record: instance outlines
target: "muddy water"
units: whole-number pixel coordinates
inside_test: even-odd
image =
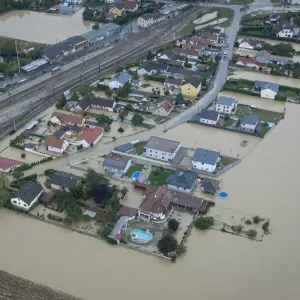
[[[236,78],[245,79],[253,81],[259,80],[263,81],[276,83],[282,85],[298,88],[300,85],[300,79],[296,79],[292,78],[277,76],[261,73],[253,71],[237,70],[236,70],[233,75],[230,75],[229,78]]]
[[[0,16],[0,36],[2,36],[24,40],[41,43],[52,44],[63,40],[77,34],[82,34],[88,31],[92,27],[93,23],[83,21],[82,16],[82,10],[80,10],[71,16],[66,15],[43,13],[23,10],[21,11],[15,10]]]
[[[167,299],[199,299],[199,293],[204,299],[219,300],[242,300],[264,299],[268,300],[297,299],[300,293],[299,279],[300,273],[300,264],[299,259],[300,243],[298,238],[300,223],[299,215],[300,203],[297,195],[299,159],[300,133],[292,129],[298,128],[298,117],[300,113],[300,106],[288,104],[286,118],[238,165],[223,175],[222,189],[230,196],[225,200],[217,200],[220,205],[270,218],[272,222],[273,232],[260,243],[214,231],[202,233],[194,230],[188,240],[188,251],[184,258],[173,264],[130,250],[109,246],[95,239],[49,225],[12,213],[0,210],[0,222],[1,246],[0,266],[4,270],[80,297],[87,300],[98,300],[100,295],[109,295],[109,299],[141,299],[153,299],[153,293]]]

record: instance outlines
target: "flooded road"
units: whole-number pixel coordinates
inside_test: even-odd
[[[0,210],[0,221],[1,247],[0,266],[4,270],[88,300],[97,300],[101,297],[106,296],[113,300],[123,298],[152,300],[154,294],[166,299],[199,299],[199,293],[205,300],[242,300],[264,299],[269,300],[298,299],[300,292],[299,280],[300,274],[299,254],[300,250],[299,232],[300,222],[299,214],[300,204],[297,193],[300,163],[298,157],[300,145],[300,134],[297,130],[300,111],[300,106],[287,103],[286,118],[236,166],[223,175],[222,189],[229,194],[226,200],[217,200],[219,205],[271,218],[273,233],[264,238],[263,242],[256,242],[217,231],[200,232],[193,230],[187,244],[188,250],[187,254],[175,264],[147,255],[120,247],[113,247],[95,239],[21,216],[11,212]]]
[[[31,11],[22,10],[22,11],[15,10],[0,16],[0,36],[2,36],[34,42],[49,44],[53,44],[60,41],[77,34],[82,34],[88,31],[92,27],[93,23],[84,21],[83,22],[82,15],[83,10],[79,10],[72,16],[57,14],[44,13]]]

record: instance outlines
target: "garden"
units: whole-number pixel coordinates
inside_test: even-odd
[[[151,172],[148,178],[149,182],[153,185],[157,185],[161,186],[166,184],[166,181],[168,177],[172,174],[172,171],[163,169],[162,167],[158,168],[154,167]]]

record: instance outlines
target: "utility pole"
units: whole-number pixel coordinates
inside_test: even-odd
[[[15,133],[17,131],[15,119],[14,120],[14,127]]]
[[[15,40],[15,45],[17,58],[18,66],[19,76],[20,74],[20,65],[18,53],[17,46],[17,40]]]
[[[99,65],[98,63],[99,71],[99,76],[101,71],[100,58],[99,60]]]

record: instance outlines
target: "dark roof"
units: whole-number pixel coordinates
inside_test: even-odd
[[[50,46],[44,49],[44,54],[50,59],[52,59],[63,54],[63,52],[69,51],[75,47],[75,45],[83,42],[87,40],[84,37],[80,36],[74,36],[61,42]]]
[[[189,77],[185,78],[182,82],[182,85],[189,84],[190,84],[196,88],[198,88],[198,87],[201,83],[201,78],[199,77]]]
[[[152,136],[148,141],[146,145],[145,144],[145,148],[149,148],[154,149],[161,151],[170,153],[174,153],[180,144],[180,142],[175,141],[158,137]]]
[[[122,152],[126,152],[132,150],[134,147],[135,146],[130,143],[127,143],[119,146],[117,146],[113,149],[116,151]]]
[[[191,171],[179,170],[180,169],[177,170],[167,178],[166,183],[172,185],[183,188],[190,189],[193,187],[195,182],[197,178],[197,173]]]
[[[219,113],[215,111],[211,110],[204,110],[206,109],[202,110],[200,114],[200,118],[206,119],[208,120],[217,121],[218,119]]]
[[[57,172],[52,173],[50,179],[51,184],[57,185],[61,187],[70,189],[71,188],[77,184],[81,179],[82,178],[73,174],[61,171],[57,171]]]
[[[204,192],[208,193],[215,194],[215,193],[219,187],[219,181],[207,178],[204,178],[201,183],[201,188],[202,188]]]
[[[113,4],[112,3],[112,8],[116,7],[117,9],[121,10],[125,8],[125,5],[123,1],[119,1],[121,2],[117,2]]]
[[[13,196],[13,198],[18,198],[20,199],[29,205],[43,190],[43,189],[40,184],[33,182],[26,182]]]
[[[215,165],[217,162],[220,156],[220,152],[209,150],[201,148],[197,148],[192,159],[192,161],[195,161],[211,165]]]
[[[125,216],[132,217],[136,215],[138,210],[138,209],[123,205],[122,205],[119,211],[119,215],[121,216]]]
[[[73,126],[65,127],[66,132],[67,131],[71,131],[73,132],[80,133],[82,130],[82,128],[76,125],[71,125]]]
[[[244,124],[250,124],[254,125],[259,121],[259,117],[256,115],[252,115],[254,114],[250,115],[248,114],[249,115],[244,115],[241,119],[241,123]]]
[[[129,157],[113,153],[109,153],[111,154],[107,155],[103,163],[103,166],[114,168],[121,170],[124,170],[126,167],[131,158]]]
[[[277,24],[276,27],[276,33],[278,33],[283,30],[289,30],[293,31],[293,27],[291,26],[292,25],[286,22],[281,22]]]
[[[171,203],[177,205],[185,207],[198,211],[202,213],[205,213],[208,207],[210,202],[201,198],[197,197],[184,193],[177,192],[173,192],[173,199]]]
[[[106,99],[102,98],[98,98],[92,95],[86,95],[79,104],[82,110],[86,110],[88,108],[92,105],[96,105],[106,107],[113,108],[114,102],[114,100]]]
[[[270,89],[276,93],[278,92],[280,85],[276,83],[272,83],[263,81],[255,81],[255,88],[258,89],[262,90],[265,89]]]
[[[61,138],[65,133],[66,132],[62,130],[58,130],[54,132],[53,135],[57,138]]]
[[[167,78],[164,82],[164,83],[174,85],[180,86],[182,81],[181,79],[171,78]]]
[[[230,97],[221,96],[217,99],[216,104],[228,106],[230,106],[237,101],[235,99]]]
[[[151,70],[162,71],[167,70],[168,66],[162,63],[157,63],[150,61],[148,61],[142,65],[141,69],[145,69],[148,72],[153,71]]]
[[[30,149],[35,149],[38,145],[37,144],[29,143],[24,145],[24,149],[27,149],[25,148]]]
[[[54,194],[55,193],[51,190],[48,192],[46,192],[44,191],[41,196],[39,200],[40,202],[44,204],[48,204],[52,201]]]

